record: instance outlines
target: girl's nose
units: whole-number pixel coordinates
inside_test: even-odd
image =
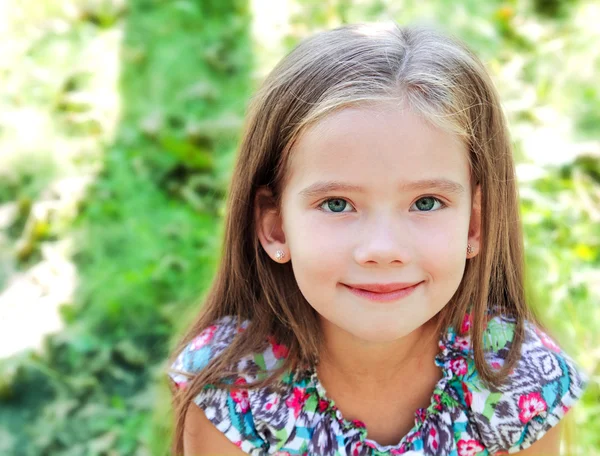
[[[365,224],[356,245],[354,255],[356,261],[360,264],[398,265],[407,263],[412,260],[414,249],[413,238],[407,226],[398,217],[394,218],[390,217],[379,217],[379,220]]]

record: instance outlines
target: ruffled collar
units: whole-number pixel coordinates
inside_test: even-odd
[[[454,361],[468,355],[471,351],[470,338],[466,335],[457,335],[453,328],[449,328],[446,332],[442,334],[438,342],[439,350],[433,361],[442,370],[442,376],[435,385],[427,408],[418,408],[414,413],[414,424],[410,431],[402,437],[397,444],[387,445],[381,445],[375,441],[368,438],[367,431],[365,424],[358,420],[347,420],[338,408],[334,400],[327,396],[326,390],[318,378],[316,366],[308,369],[303,373],[307,377],[306,391],[316,393],[318,402],[318,413],[325,415],[336,421],[346,438],[351,440],[358,439],[362,444],[375,450],[379,453],[396,454],[401,454],[409,450],[413,441],[421,437],[421,430],[424,424],[435,416],[440,414],[444,409],[443,398],[447,393],[450,382],[463,374],[460,370],[451,368]]]

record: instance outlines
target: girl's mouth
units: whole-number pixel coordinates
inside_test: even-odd
[[[343,284],[349,291],[358,296],[366,298],[372,301],[386,302],[391,301],[395,301],[408,296],[423,282],[420,282],[416,284],[408,287],[393,291],[387,292],[378,292],[366,290],[365,289],[355,288],[345,284]]]

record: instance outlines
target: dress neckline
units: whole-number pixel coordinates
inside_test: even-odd
[[[308,369],[309,380],[308,385],[313,387],[318,395],[320,412],[331,414],[348,436],[360,433],[362,444],[382,452],[388,452],[392,450],[399,450],[420,434],[420,429],[430,416],[440,412],[441,400],[441,394],[446,390],[448,383],[454,376],[452,370],[446,367],[447,347],[446,338],[453,336],[453,332],[450,328],[447,333],[442,332],[438,340],[439,349],[433,360],[435,364],[442,371],[442,376],[435,384],[427,407],[416,409],[413,414],[414,425],[396,444],[382,445],[368,437],[368,432],[364,423],[358,420],[349,420],[345,418],[333,399],[327,396],[327,391],[318,378],[316,364]]]

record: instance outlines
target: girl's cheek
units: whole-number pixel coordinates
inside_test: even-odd
[[[297,223],[295,223],[293,228],[302,241],[306,245],[331,245],[346,237],[356,227],[356,223],[352,223],[349,219],[344,220],[340,218],[336,219],[334,215],[330,217],[326,214],[319,213],[297,219]]]
[[[461,234],[463,230],[456,226],[449,223],[442,224],[419,226],[412,230],[416,240],[432,245],[441,246],[445,246],[445,250],[456,244],[456,241]],[[452,245],[447,245],[450,241]]]
[[[349,254],[352,250],[356,238],[352,235],[352,230],[348,227],[338,226],[313,219],[311,223],[303,223],[299,224],[294,227],[290,246],[292,258],[295,258],[297,266],[301,264],[312,271],[326,271],[332,268],[338,268],[337,263],[347,261]]]
[[[316,225],[311,227],[307,227],[302,235],[301,245],[311,256],[320,258],[324,261],[329,261],[327,259],[343,257],[348,250],[351,250],[353,245],[351,232],[348,230],[333,230],[328,227],[318,226]]]

